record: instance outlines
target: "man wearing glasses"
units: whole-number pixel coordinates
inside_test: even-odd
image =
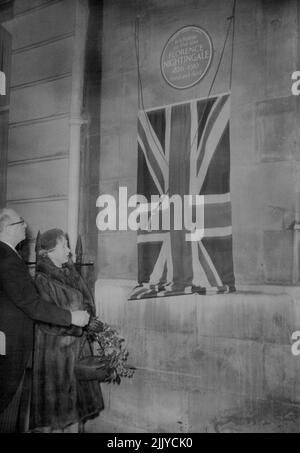
[[[26,366],[30,366],[32,358],[34,325],[33,321],[43,322],[60,326],[68,326],[72,324],[81,327],[87,326],[89,319],[89,314],[85,311],[70,311],[62,309],[53,304],[44,302],[40,299],[26,265],[15,249],[18,244],[25,239],[26,223],[13,209],[0,209],[0,330],[2,337],[2,351],[0,355],[0,432],[16,432],[23,429],[20,425],[20,413],[25,412],[21,408],[24,404],[28,406],[25,396],[25,387],[29,387],[28,379],[24,379]]]

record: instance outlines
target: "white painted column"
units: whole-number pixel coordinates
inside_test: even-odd
[[[0,94],[1,96],[5,96],[6,94],[6,76],[4,72],[0,71]]]
[[[84,79],[85,53],[88,24],[88,17],[89,13],[87,0],[76,0],[75,36],[74,37],[73,55],[72,78],[71,109],[70,114],[70,128],[69,157],[68,212],[67,225],[71,249],[74,256],[78,230],[79,197],[80,177],[80,156],[81,134],[81,125],[86,122],[81,118],[83,97]]]
[[[0,355],[6,355],[6,338],[4,332],[0,331]]]

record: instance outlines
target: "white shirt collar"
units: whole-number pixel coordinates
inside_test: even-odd
[[[16,250],[11,244],[4,240],[2,240],[0,241],[4,243],[11,248],[14,252],[18,254],[18,252]]]

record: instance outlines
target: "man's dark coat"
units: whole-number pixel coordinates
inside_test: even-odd
[[[6,355],[0,355],[0,413],[5,409],[13,397],[20,383],[27,363],[33,349],[33,340],[34,336],[33,321],[45,322],[62,326],[69,326],[71,323],[71,312],[41,300],[25,263],[9,246],[0,241],[0,331],[4,332],[6,339]]]

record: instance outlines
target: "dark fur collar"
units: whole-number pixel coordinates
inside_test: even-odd
[[[36,269],[36,274],[42,273],[46,275],[50,278],[58,281],[64,284],[68,284],[74,288],[78,288],[78,282],[79,276],[77,272],[73,263],[71,262],[68,263],[61,268],[57,267],[48,257],[39,257]]]

